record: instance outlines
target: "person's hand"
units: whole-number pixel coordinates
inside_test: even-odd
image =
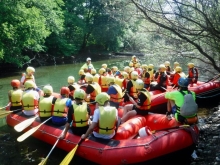
[[[195,82],[195,78],[194,79],[193,77],[192,82]]]
[[[85,134],[82,134],[81,137],[81,139],[86,139],[86,138]]]
[[[134,102],[134,99],[131,97],[129,97],[129,101]]]
[[[66,136],[62,133],[59,137],[59,139],[64,139],[65,137]]]

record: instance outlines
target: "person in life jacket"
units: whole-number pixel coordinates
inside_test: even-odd
[[[112,73],[114,77],[119,76],[121,75],[120,71],[119,71],[117,66],[113,66],[111,70],[112,70]]]
[[[103,92],[99,94],[98,94],[95,99],[98,104],[98,108],[95,111],[93,117],[92,123],[86,133],[81,136],[81,139],[85,139],[92,133],[93,136],[99,138],[106,139],[110,139],[114,136],[117,129],[118,124],[118,112],[116,108],[114,107],[109,106],[109,103],[110,97],[107,93]]]
[[[101,93],[101,88],[99,84],[95,82],[93,82],[93,76],[91,74],[87,74],[85,79],[86,79],[87,84],[88,82],[88,86],[87,86],[85,91],[86,93],[86,99],[84,99],[88,102],[93,102],[95,101],[95,97],[100,93]],[[95,104],[94,102],[93,104]]]
[[[155,75],[156,71],[154,69],[154,65],[153,64],[149,64],[148,67],[148,72],[150,75],[150,80],[151,82],[155,80],[153,79],[156,78]]]
[[[159,67],[159,76],[157,78],[157,82],[155,83],[151,83],[150,86],[150,91],[159,90],[163,92],[164,92],[167,87],[168,83],[168,78],[166,73],[166,69],[165,65],[161,64]]]
[[[142,80],[138,79],[137,81],[136,79],[135,87],[138,91],[138,97],[137,102],[131,97],[129,97],[129,99],[132,104],[129,104],[124,107],[123,116],[121,119],[121,123],[123,123],[129,119],[130,118],[136,115],[140,115],[144,116],[148,114],[148,111],[151,107],[151,96],[147,89],[144,88],[144,82]]]
[[[102,67],[99,71],[99,75],[100,75],[98,83],[101,87],[101,91],[104,92],[106,92],[108,89],[107,79],[108,77],[106,73],[106,70],[103,68]]]
[[[107,80],[109,87],[107,93],[110,97],[110,106],[112,106],[116,108],[117,109],[119,108],[119,104],[122,102],[123,96],[122,90],[120,86],[116,84],[115,83],[115,78],[113,77],[108,77],[108,80]]]
[[[171,86],[176,87],[178,87],[178,82],[179,78],[184,77],[182,78],[186,78],[186,76],[184,72],[182,72],[182,68],[178,66],[178,67],[175,68],[175,74],[173,76],[173,81],[171,81]]]
[[[74,100],[73,104],[69,109],[68,114],[68,118],[67,122],[65,126],[65,131],[61,134],[60,139],[64,139],[70,127],[71,127],[72,133],[76,135],[80,136],[85,133],[88,130],[89,126],[90,109],[88,104],[84,102],[83,101],[86,95],[84,90],[80,89],[76,89],[74,95]]]
[[[21,87],[24,87],[24,83],[29,80],[33,81],[35,84],[35,76],[34,78],[35,69],[34,68],[29,66],[29,67],[26,68],[26,74],[24,73],[23,72],[22,77],[20,81],[21,83]]]
[[[92,63],[91,64],[91,59],[89,56],[86,60],[86,63],[79,69],[82,70],[86,73],[88,72],[91,73],[91,69],[95,68],[94,67]]]
[[[57,98],[56,102],[55,102],[53,111],[52,112],[52,123],[56,125],[62,125],[66,124],[67,118],[67,114],[69,109],[72,105],[72,102],[70,98],[69,100],[69,95],[70,91],[68,87],[61,87],[60,92],[60,96],[61,94],[60,98]]]
[[[134,66],[134,71],[136,71],[137,72],[140,77],[142,73],[142,71],[140,63],[136,63]]]
[[[188,63],[188,69],[189,67],[188,71],[188,75],[189,83],[192,87],[194,83],[196,84],[198,80],[198,70],[195,66],[194,63]]]
[[[108,65],[104,63],[104,64],[101,65],[101,68],[104,68],[106,71],[107,73],[107,67]]]
[[[169,61],[165,61],[164,66],[165,64],[166,70],[166,74],[169,75],[170,75],[171,70],[170,66],[170,62]]]
[[[130,75],[129,77],[130,71],[130,67],[129,66],[125,66],[124,69],[124,73],[125,71],[128,75],[128,79],[130,79]]]
[[[53,91],[53,90],[52,86],[48,85],[47,85],[43,87],[43,91],[44,95],[40,97],[39,104],[39,116],[41,120],[44,120],[52,116],[52,114],[55,102],[57,98],[53,96],[52,97]]]
[[[99,74],[96,73],[96,69],[92,69],[91,72],[92,77],[93,75],[93,82],[94,82],[98,83],[100,75],[99,77]]]
[[[25,115],[30,116],[34,115],[38,112],[38,108],[39,94],[35,89],[36,88],[36,84],[31,80],[27,81],[26,81],[24,85],[25,89],[25,90],[22,95],[22,106],[24,111],[23,112]]]
[[[190,107],[186,110],[191,111],[191,112],[192,113],[187,116],[180,115],[184,113],[180,110],[184,103],[184,95],[189,94],[191,94],[192,95],[194,100],[196,99],[195,92],[191,91],[188,90],[188,86],[189,82],[188,78],[184,78],[182,77],[178,80],[178,84],[180,88],[176,91],[168,92],[165,93],[165,98],[168,99],[167,106],[167,115],[168,119],[170,119],[170,115],[171,113],[174,114],[176,120],[182,123],[191,124],[197,123],[198,120],[197,115],[194,111],[193,113],[191,108],[195,108],[193,106],[189,105]]]
[[[128,74],[127,73],[123,71],[124,72],[121,72],[120,76],[116,76],[115,80],[115,84],[119,85],[121,88],[123,92],[125,90],[127,86],[127,82],[129,81],[128,78]]]
[[[80,78],[78,82],[78,84],[82,85],[85,84],[85,78],[86,74],[85,74],[84,70],[79,70],[79,74]]]
[[[129,64],[130,67],[135,67],[135,64],[139,63],[139,62],[136,56],[134,55],[133,55],[131,60]],[[131,62],[132,65],[130,65]]]
[[[137,95],[137,91],[135,87],[136,80],[138,79],[138,73],[135,71],[134,70],[131,74],[131,80],[128,81],[126,91],[127,94],[124,95],[124,102],[125,102],[129,101],[129,97],[131,97],[136,100],[138,96]]]
[[[146,89],[149,88],[151,82],[150,73],[148,71],[148,67],[145,63],[143,66],[142,64],[143,71],[141,77],[144,83],[144,86]]]
[[[172,82],[174,78],[174,75],[176,72],[175,68],[181,65],[177,62],[174,62],[173,68],[171,73],[170,71],[170,77],[169,78],[170,82]]]
[[[76,83],[75,82],[75,78],[73,76],[69,76],[67,79],[68,85],[68,87],[70,91],[69,97],[71,100],[75,100],[74,99],[73,97],[74,93],[75,90],[80,88],[80,86]]]
[[[11,85],[13,89],[8,92],[8,96],[10,104],[10,109],[11,111],[16,110],[17,113],[19,109],[21,112],[22,108],[22,103],[21,103],[23,91],[20,88],[20,81],[16,79],[15,79],[11,81]]]

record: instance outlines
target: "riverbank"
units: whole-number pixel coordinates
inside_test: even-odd
[[[219,106],[217,107],[216,107],[209,109],[209,115],[207,116],[199,117],[199,122],[198,124],[200,132],[199,141],[198,145],[196,151],[195,149],[196,154],[190,165],[220,165],[220,106]]]

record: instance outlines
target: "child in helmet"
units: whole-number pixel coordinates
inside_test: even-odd
[[[117,110],[119,107],[119,105],[123,98],[123,95],[121,87],[119,85],[115,84],[115,78],[113,77],[108,77],[107,81],[109,86],[107,93],[110,97],[110,106],[112,106],[116,108]]]
[[[72,106],[72,102],[70,98],[69,100],[69,95],[70,91],[68,87],[63,87],[60,89],[60,93],[61,97],[57,99],[54,105],[54,108],[52,112],[52,123],[56,125],[62,125],[66,124],[67,118],[68,109]]]
[[[135,87],[135,82],[138,78],[138,73],[136,71],[132,71],[131,76],[131,80],[128,81],[126,90],[127,94],[125,95],[124,96],[124,102],[130,101],[129,100],[129,99],[128,95],[132,97],[132,98],[136,100],[137,98],[137,91]]]
[[[39,117],[40,117],[42,121],[52,116],[53,109],[55,102],[57,98],[53,96],[52,97],[53,90],[52,86],[48,85],[47,85],[43,87],[43,91],[44,95],[40,97],[39,104]]]
[[[130,118],[136,115],[142,115],[144,116],[148,114],[148,111],[151,107],[151,96],[147,89],[144,88],[144,82],[142,80],[138,79],[137,81],[136,79],[135,87],[138,91],[138,98],[136,103],[132,97],[129,97],[129,101],[130,100],[132,104],[125,105],[123,113],[123,118],[122,116],[121,121],[122,123],[126,121]]]
[[[164,92],[167,87],[168,78],[166,72],[166,68],[164,64],[161,64],[159,67],[159,76],[157,78],[157,82],[155,83],[151,83],[150,86],[150,91],[159,90],[163,92]]]
[[[98,109],[96,109],[94,113],[93,118],[92,124],[91,124],[86,132],[86,133],[81,136],[82,139],[86,139],[90,134],[91,133],[93,133],[94,136],[98,138],[107,139],[111,139],[115,134],[115,130],[117,129],[118,113],[116,108],[114,107],[108,106],[108,103],[110,98],[108,94],[104,92],[103,92],[99,94],[98,94],[95,99],[99,106]]]
[[[73,98],[74,92],[75,90],[80,88],[78,84],[76,83],[75,82],[75,78],[73,76],[69,76],[67,80],[68,84],[68,87],[70,91],[69,97],[72,101],[73,100],[75,99]]]
[[[22,108],[22,103],[21,103],[23,91],[20,88],[20,81],[16,79],[15,79],[11,81],[11,86],[14,88],[8,92],[8,96],[10,104],[10,109],[11,111],[16,110],[17,113],[17,110],[20,110],[21,112]]]
[[[90,109],[86,102],[85,104],[83,101],[86,95],[84,90],[80,89],[76,89],[74,95],[74,97],[75,101],[74,101],[72,106],[69,108],[68,115],[68,119],[66,124],[64,133],[60,136],[61,139],[65,138],[66,135],[68,130],[69,130],[71,123],[72,123],[71,129],[73,133],[74,134],[80,136],[86,132],[89,127],[89,123]]]
[[[179,88],[180,86],[179,90],[170,92],[166,92],[165,94],[165,98],[168,99],[167,106],[167,116],[169,120],[171,112],[175,117],[176,120],[182,123],[193,124],[191,123],[196,123],[198,119],[196,113],[190,114],[190,116],[183,116],[181,115],[180,106],[181,108],[184,102],[184,95],[186,94],[190,94],[192,95],[194,100],[196,99],[195,92],[191,91],[188,90],[188,86],[189,82],[188,78],[184,78],[183,77],[179,78],[178,82]]]
[[[91,73],[91,69],[95,68],[94,67],[92,63],[91,64],[91,59],[89,56],[86,60],[86,63],[82,66],[80,70],[82,70],[86,73],[89,72],[87,73]]]
[[[82,70],[79,70],[79,74],[80,78],[78,82],[78,84],[83,85],[81,84],[85,84],[85,74],[84,70],[80,69]]]
[[[30,116],[35,115],[38,111],[38,107],[39,93],[35,90],[36,86],[36,84],[31,80],[24,82],[25,91],[23,92],[22,99],[22,106],[24,111],[23,111],[25,115]]]
[[[195,66],[194,63],[188,63],[188,77],[190,86],[193,86],[193,84],[196,84],[198,80],[198,70]]]
[[[24,83],[29,80],[32,80],[35,84],[35,76],[34,78],[35,69],[32,67],[30,66],[26,68],[26,75],[25,73],[23,74],[22,75],[21,81],[20,81],[23,88]]]

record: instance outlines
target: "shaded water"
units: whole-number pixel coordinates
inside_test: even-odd
[[[32,164],[34,165],[39,163],[41,158],[46,156],[49,152],[52,146],[42,142],[34,138],[30,137],[23,142],[19,143],[15,140],[20,134],[16,133],[12,128],[6,125],[5,119],[0,119],[0,165],[14,165],[21,164],[26,165]],[[75,63],[77,64],[72,64],[53,66],[45,66],[36,68],[35,77],[37,85],[43,87],[43,85],[50,84],[53,86],[54,92],[59,92],[59,89],[63,86],[67,86],[67,77],[71,75],[75,77],[76,80],[79,79],[78,73],[79,69],[84,63]],[[0,79],[0,107],[6,106],[8,102],[7,92],[11,89],[10,83],[12,79],[20,79],[22,71],[12,76]],[[97,70],[102,66],[100,64],[107,63],[109,68],[115,65],[119,67],[119,69],[123,69],[125,65],[127,65],[130,60],[130,56],[126,58],[117,58],[104,61],[92,62],[94,66]],[[60,163],[67,153],[64,151],[56,148],[50,156],[47,164],[55,165]],[[93,164],[82,159],[78,157],[74,157],[72,164],[76,165],[79,164]],[[206,109],[201,110],[204,115],[206,115],[207,111]],[[141,59],[142,63],[145,60]]]

